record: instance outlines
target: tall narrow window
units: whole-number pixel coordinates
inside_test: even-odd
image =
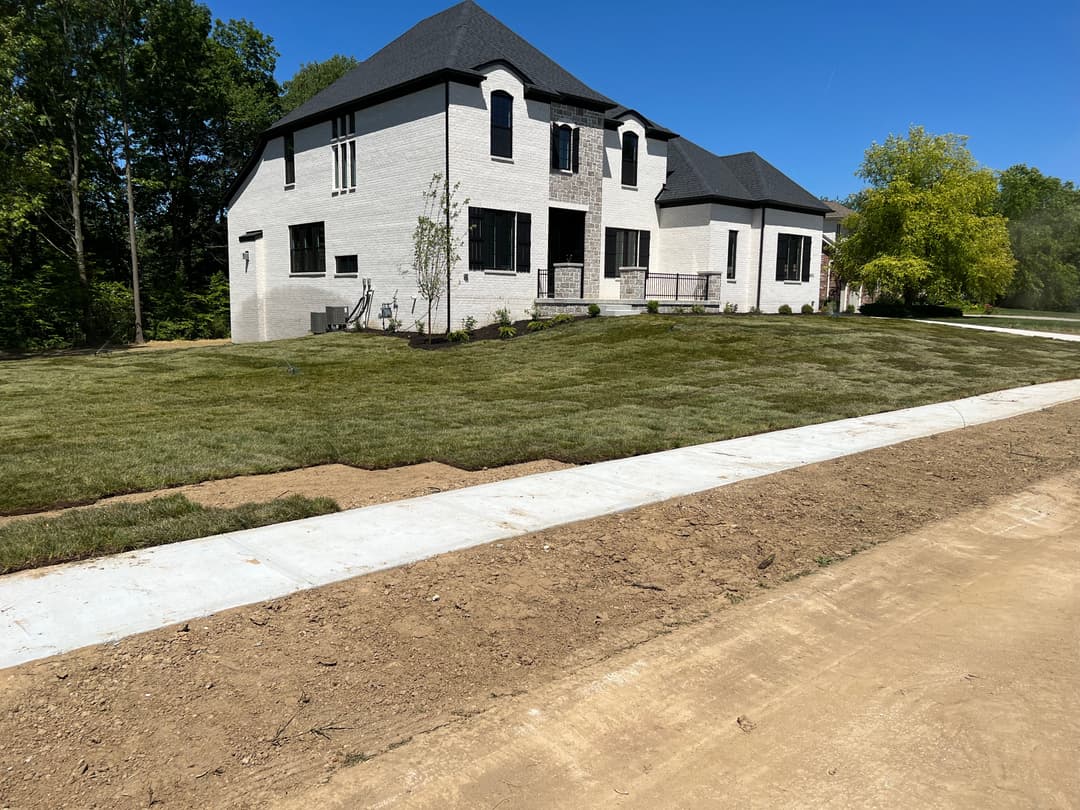
[[[332,187],[334,194],[342,194],[356,190],[357,182],[357,157],[355,112],[335,116],[332,125],[332,136],[333,166]]]
[[[623,134],[622,145],[622,185],[636,187],[638,182],[638,146],[639,138],[635,133],[627,132]]]
[[[295,184],[295,150],[294,137],[293,133],[284,135],[285,185],[290,186]]]
[[[737,249],[738,231],[734,230],[729,230],[727,265],[727,280],[736,280],[736,265]]]
[[[558,125],[553,127],[552,148],[552,168],[558,171],[575,171],[575,146],[579,139],[575,137],[577,131],[567,125]]]
[[[491,156],[513,158],[512,115],[513,99],[509,94],[503,91],[496,91],[491,94]]]

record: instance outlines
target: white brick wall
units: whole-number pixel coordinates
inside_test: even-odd
[[[779,305],[788,304],[797,313],[805,303],[818,309],[822,243],[821,234],[823,216],[768,209],[765,218],[764,260],[762,264],[761,309],[765,313],[776,312]],[[811,236],[810,280],[806,282],[776,282],[776,262],[777,238],[780,233],[788,233]]]

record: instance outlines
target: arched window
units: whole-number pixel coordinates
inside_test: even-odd
[[[564,124],[552,126],[552,145],[551,164],[553,170],[579,173],[580,130]]]
[[[513,158],[512,116],[513,97],[503,91],[496,91],[491,94],[491,156]]]
[[[632,132],[627,132],[623,134],[622,145],[622,185],[636,187],[638,180],[638,135]]]

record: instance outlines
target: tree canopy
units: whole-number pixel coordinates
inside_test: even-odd
[[[1080,310],[1080,192],[1072,183],[1044,175],[1037,169],[1019,163],[1000,173],[998,209],[1009,220],[1008,229],[1013,252],[1018,262],[1017,271],[1003,299],[1010,306],[1051,310]]]
[[[869,185],[850,200],[857,213],[845,220],[846,238],[840,242],[836,259],[838,268],[846,279],[878,290],[879,295],[911,303],[922,300],[934,303],[995,301],[1008,287],[1015,267],[1004,216],[997,210],[998,190],[994,172],[979,166],[967,148],[965,137],[952,134],[934,135],[914,125],[905,137],[892,135],[882,144],[872,143],[857,174]]]
[[[292,111],[340,78],[360,63],[354,57],[335,54],[326,60],[319,62],[304,63],[292,78],[283,85],[284,94],[281,100],[282,113],[287,113]]]

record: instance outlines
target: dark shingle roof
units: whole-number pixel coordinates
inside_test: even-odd
[[[838,202],[830,200],[821,201],[832,210],[826,215],[826,219],[833,220],[843,220],[855,213],[854,210]]]
[[[657,199],[660,206],[710,201],[727,201],[739,204],[771,205],[826,215],[831,209],[818,198],[789,178],[754,152],[747,152],[724,156],[718,156],[681,137],[670,141],[668,148],[668,177],[666,186]]]
[[[272,129],[289,125],[338,107],[447,71],[480,76],[475,69],[495,62],[507,62],[523,75],[530,88],[541,93],[580,99],[605,109],[615,106],[614,102],[586,85],[473,2],[467,0],[418,23],[401,36],[374,54],[336,82],[278,121]]]
[[[643,115],[639,111],[619,105],[606,112],[605,119],[614,128],[621,123],[626,115],[635,115],[645,123],[647,137],[653,137],[665,140],[678,137],[677,134]]]

